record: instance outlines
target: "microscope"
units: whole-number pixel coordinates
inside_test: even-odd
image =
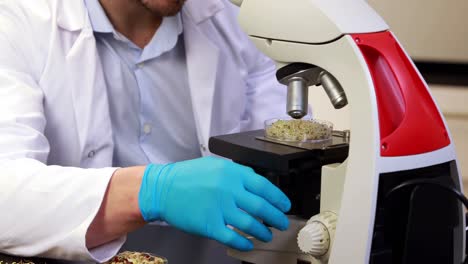
[[[322,85],[335,108],[350,107],[350,131],[333,131],[333,138],[328,144],[310,145],[283,144],[265,139],[263,130],[258,130],[210,138],[210,151],[250,167],[275,184],[289,196],[293,205],[289,213],[290,227],[286,232],[273,231],[275,237],[271,243],[254,242],[255,248],[250,252],[228,251],[229,255],[246,263],[267,264],[326,264],[363,264],[418,263],[461,264],[465,255],[465,221],[463,207],[447,189],[461,193],[462,185],[453,143],[445,121],[433,99],[425,82],[408,55],[382,19],[364,0],[231,0],[240,7],[239,19],[241,26],[260,50],[277,63],[277,79],[288,91],[286,113],[296,119],[304,117],[308,109],[308,91],[311,86]]]

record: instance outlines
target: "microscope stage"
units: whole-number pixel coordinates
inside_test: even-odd
[[[235,134],[223,135],[210,138],[209,144],[209,148],[212,153],[231,159],[242,164],[247,165],[286,172],[290,169],[292,161],[303,160],[316,160],[325,164],[330,163],[334,160],[343,160],[348,156],[349,145],[342,137],[334,136],[331,144],[325,148],[311,149],[301,148],[300,146],[288,145],[282,143],[274,142],[264,138],[264,130],[255,130],[253,131],[243,132]]]

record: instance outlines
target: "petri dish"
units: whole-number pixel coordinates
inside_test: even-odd
[[[285,142],[307,142],[316,143],[331,140],[333,129],[333,123],[328,121],[309,118],[298,119],[286,118],[274,118],[265,121],[264,125],[265,127],[265,137],[273,140]]]

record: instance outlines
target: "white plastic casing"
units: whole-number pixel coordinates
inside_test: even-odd
[[[250,36],[294,42],[311,43],[325,43],[336,39],[345,34],[356,33],[367,33],[384,31],[388,29],[388,26],[382,18],[363,0],[297,0],[293,1],[275,0],[234,0],[235,4],[241,4],[240,16],[239,19],[241,26]]]
[[[322,192],[321,211],[332,211],[338,215],[336,230],[326,257],[316,258],[298,251],[297,242],[292,240],[292,235],[303,227],[298,220],[293,228],[283,234],[284,238],[280,239],[276,236],[272,244],[256,244],[254,252],[244,253],[237,252],[231,256],[253,263],[264,264],[297,263],[297,260],[306,260],[313,264],[369,263],[374,225],[380,173],[392,172],[420,168],[456,160],[453,144],[439,150],[419,155],[400,157],[382,157],[380,149],[379,117],[373,80],[366,61],[354,39],[346,34],[379,32],[389,29],[386,24],[364,0],[297,0],[293,1],[275,0],[231,0],[241,5],[240,14],[240,24],[249,35],[254,44],[266,55],[275,61],[280,68],[291,63],[301,62],[316,65],[328,71],[339,81],[348,97],[351,135],[351,141],[348,159],[342,164],[324,166]],[[464,246],[458,244],[456,260],[461,260]],[[452,168],[455,175],[458,170],[454,162]],[[461,185],[460,177],[456,182]],[[465,220],[461,218],[463,225]]]

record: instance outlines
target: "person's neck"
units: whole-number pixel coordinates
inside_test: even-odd
[[[156,15],[137,1],[133,0],[99,0],[108,17],[115,29],[141,48],[144,48],[151,40],[162,22],[163,18]]]

